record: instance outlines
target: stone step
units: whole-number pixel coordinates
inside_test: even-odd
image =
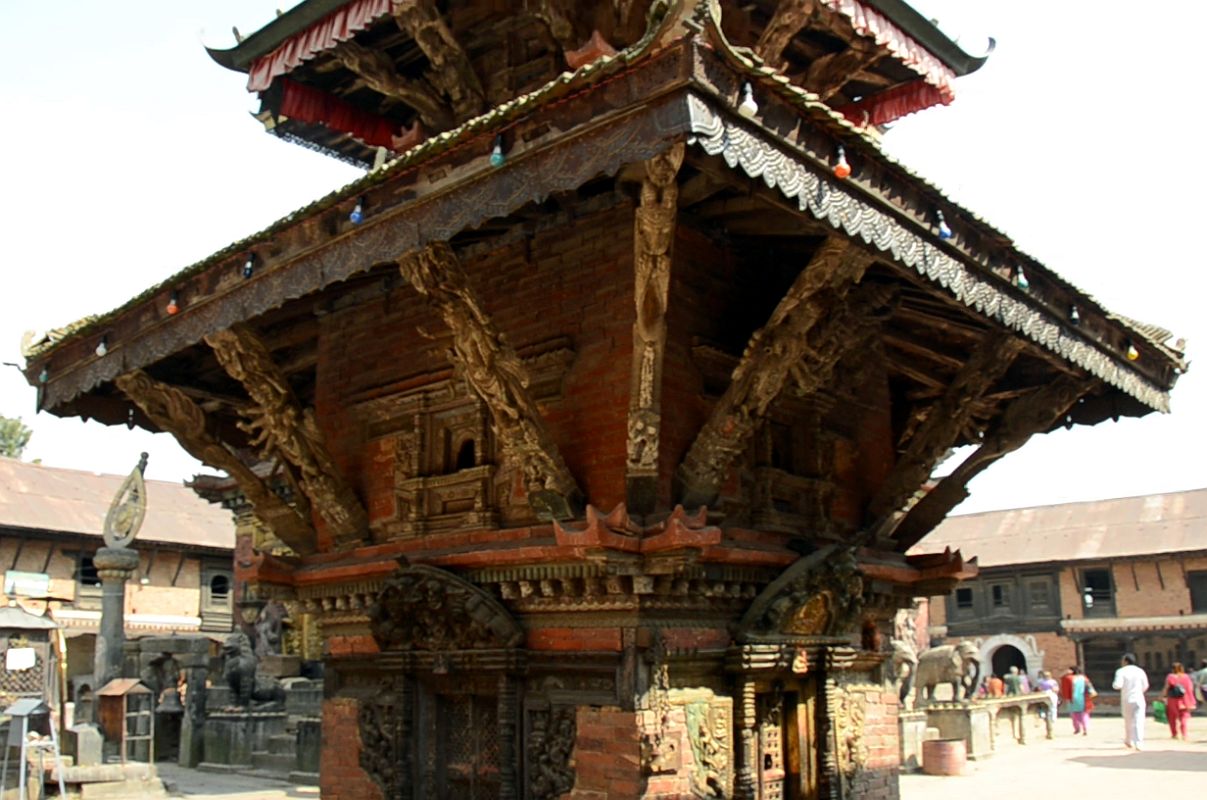
[[[81,800],[167,800],[169,795],[160,779],[154,779],[149,781],[137,780],[91,783],[82,784],[80,795]]]
[[[289,773],[289,782],[297,785],[314,786],[319,786],[319,773],[315,772],[305,772],[296,770]]]
[[[296,751],[296,734],[276,734],[269,737],[268,742],[268,751],[277,754],[287,754],[292,756]]]
[[[264,751],[257,751],[252,753],[252,760],[254,769],[275,773],[285,776],[292,770],[296,768],[296,757],[292,754],[281,754]]]

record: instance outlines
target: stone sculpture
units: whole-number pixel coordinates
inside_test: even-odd
[[[919,656],[915,671],[915,684],[919,693],[918,698],[933,702],[935,687],[942,683],[949,683],[952,687],[953,700],[970,699],[979,679],[979,652],[975,645],[966,640],[956,645],[944,645],[926,650]]]
[[[231,690],[234,705],[243,708],[254,707],[262,710],[282,706],[285,699],[284,689],[275,678],[258,675],[256,659],[249,639],[245,633],[235,632],[227,636],[223,646],[223,677]]]

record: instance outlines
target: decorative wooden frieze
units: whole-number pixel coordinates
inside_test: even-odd
[[[996,333],[986,337],[978,346],[918,427],[893,469],[869,504],[867,516],[873,528],[880,528],[887,517],[900,509],[925,483],[942,457],[964,436],[968,435],[977,400],[989,392],[1005,373],[1025,346],[1023,340],[1005,333]]]
[[[799,560],[768,586],[750,605],[739,626],[739,639],[767,637],[809,637],[842,635],[854,629],[863,609],[864,582],[859,572],[854,550],[836,545],[829,545]]]
[[[421,51],[427,56],[430,66],[425,76],[430,83],[450,99],[456,122],[464,121],[482,112],[485,104],[485,95],[470,60],[446,23],[434,0],[414,0],[394,5],[393,15],[399,27],[412,36]]]
[[[354,544],[363,540],[368,531],[368,518],[365,509],[340,472],[328,450],[311,408],[303,409],[282,372],[261,340],[246,326],[240,324],[228,329],[205,337],[220,363],[230,376],[242,384],[255,404],[246,411],[251,421],[241,427],[255,436],[252,445],[262,449],[266,455],[284,460],[297,470],[299,487],[326,523],[336,543],[341,545]]]
[[[349,39],[336,45],[328,51],[346,68],[358,75],[367,86],[387,97],[398,101],[414,109],[425,128],[432,132],[444,131],[456,125],[453,114],[444,102],[425,81],[408,79],[398,74],[393,62],[384,51],[369,48]]]
[[[913,506],[898,524],[893,534],[901,549],[911,546],[932,530],[946,515],[968,496],[967,484],[972,478],[1004,456],[1020,448],[1036,433],[1047,431],[1067,414],[1070,407],[1091,390],[1095,382],[1069,376],[1064,376],[1010,403],[1005,409],[997,425],[985,435],[982,444]]]
[[[685,507],[695,507],[713,502],[720,488],[729,465],[745,448],[757,425],[793,374],[799,382],[804,368],[800,364],[810,349],[808,333],[821,319],[827,308],[842,299],[871,263],[871,256],[840,237],[832,236],[823,243],[776,308],[765,326],[753,334],[724,394],[718,402],[690,448],[676,474]],[[832,369],[833,363],[823,354],[816,354],[823,368]]]
[[[383,650],[408,650],[413,649],[433,651],[516,648],[523,642],[524,634],[516,622],[498,601],[478,587],[444,570],[424,565],[413,565],[400,571],[379,594],[368,612],[372,633]]]
[[[572,761],[572,754],[577,740],[576,708],[567,706],[528,712],[529,730],[527,738],[528,780],[528,796],[534,800],[554,800],[570,792],[574,787],[575,773]]]
[[[528,389],[530,378],[514,349],[506,342],[480,304],[455,253],[447,243],[439,242],[405,257],[399,263],[402,274],[435,308],[452,331],[453,345],[447,356],[489,409],[496,439],[503,451],[522,472],[530,504],[540,517],[548,519],[567,519],[576,515],[581,504],[581,494],[546,426],[539,410]]]
[[[662,365],[666,339],[665,315],[667,310],[672,251],[677,213],[678,189],[677,177],[685,152],[684,143],[676,143],[666,152],[646,161],[639,205],[635,213],[634,259],[636,315],[628,424],[627,456],[628,503],[636,513],[648,513],[654,506],[654,480],[658,471],[661,412]]]
[[[194,457],[206,464],[225,471],[232,477],[253,507],[255,515],[280,540],[302,556],[316,550],[316,534],[309,520],[308,506],[301,498],[301,510],[286,503],[226,445],[208,431],[204,411],[181,390],[155,380],[139,369],[116,378],[116,386],[160,428],[172,434],[179,444]]]

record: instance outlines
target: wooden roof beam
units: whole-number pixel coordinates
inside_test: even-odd
[[[581,511],[582,495],[560,453],[528,388],[530,382],[528,372],[512,346],[505,341],[491,318],[484,310],[455,252],[447,242],[438,242],[406,256],[398,262],[401,274],[438,312],[452,332],[452,346],[448,356],[490,411],[496,436],[503,451],[520,469],[528,492],[528,502],[538,515],[550,519],[574,518]]]
[[[788,45],[809,23],[815,12],[815,0],[780,0],[769,22],[764,28],[754,49],[757,55],[770,66],[779,69],[784,66],[783,54]]]
[[[117,377],[115,384],[159,428],[170,433],[189,454],[208,465],[228,473],[252,505],[256,517],[283,542],[300,555],[312,554],[317,548],[316,534],[310,522],[308,506],[294,507],[284,501],[244,463],[234,450],[211,433],[203,410],[180,389],[155,380],[140,369]]]
[[[835,299],[841,299],[862,276],[872,260],[870,255],[839,236],[831,236],[822,244],[777,306],[766,325],[753,334],[725,392],[696,437],[675,476],[684,507],[694,508],[714,502],[731,462],[745,449],[758,423],[781,392],[796,367],[810,349],[808,335]]]
[[[393,13],[398,26],[411,35],[420,49],[428,58],[431,68],[426,74],[427,80],[450,99],[456,123],[462,122],[482,112],[486,104],[484,91],[469,58],[445,21],[434,0],[414,0],[396,6]]]
[[[265,456],[279,458],[297,470],[297,485],[325,521],[337,545],[346,546],[362,543],[368,537],[368,515],[331,456],[311,408],[303,408],[294,394],[282,370],[274,361],[263,341],[247,326],[239,324],[226,330],[204,337],[220,363],[230,376],[242,384],[255,404],[246,411],[250,421],[241,427],[253,436],[252,446],[261,449]]]
[[[385,96],[399,101],[415,110],[421,123],[431,132],[440,132],[453,127],[456,123],[453,113],[426,81],[408,79],[398,74],[394,64],[384,52],[367,48],[350,39],[337,45],[329,51],[343,65],[361,78],[367,86]]]

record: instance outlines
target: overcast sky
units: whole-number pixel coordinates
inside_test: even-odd
[[[18,362],[21,332],[52,327],[110,309],[171,274],[358,176],[355,169],[272,138],[249,115],[257,103],[245,90],[245,77],[213,64],[202,46],[230,47],[232,24],[249,33],[271,18],[275,4],[251,0],[152,0],[111,3],[63,1],[0,4],[0,95],[6,103],[0,138],[3,190],[0,194],[0,361]],[[958,81],[956,103],[902,120],[887,136],[885,149],[1017,240],[1019,246],[1118,313],[1165,326],[1190,341],[1190,356],[1207,340],[1203,251],[1198,245],[1207,168],[1201,149],[1198,36],[1207,26],[1207,3],[1175,2],[1170,13],[1139,13],[1134,3],[985,0],[975,3],[929,0],[925,9],[974,51],[987,33],[999,43],[983,70]],[[1207,377],[1192,368],[1173,393],[1173,412],[1039,437],[974,480],[972,497],[960,512],[1207,487]],[[181,481],[202,469],[167,437],[34,413],[34,392],[14,368],[0,367],[0,415],[23,417],[36,433],[25,455],[55,466],[124,473],[149,449],[151,477]]]

